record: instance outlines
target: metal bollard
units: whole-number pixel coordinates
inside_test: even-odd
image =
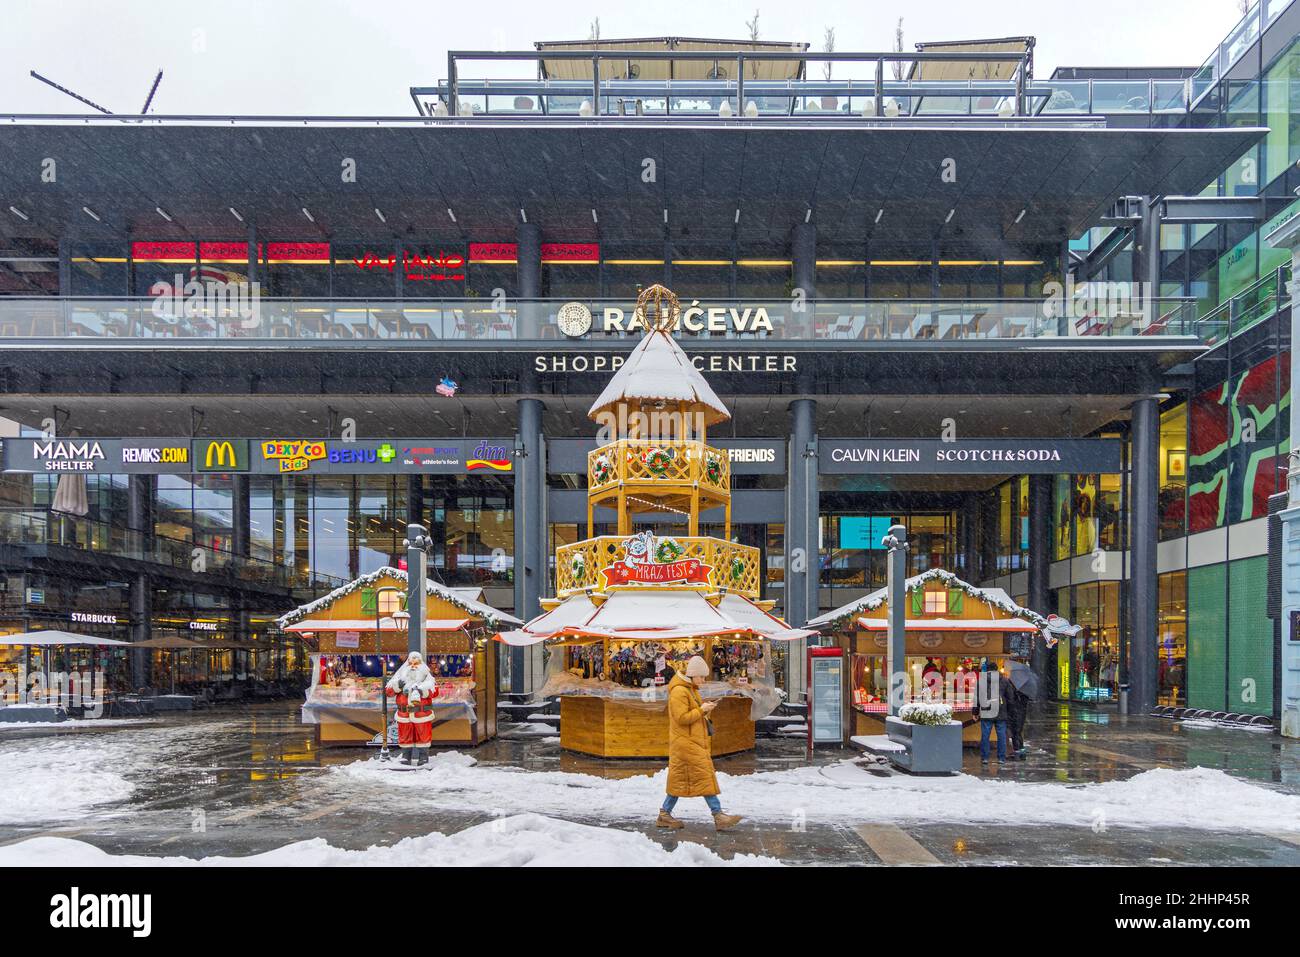
[[[1129,715],[1128,697],[1129,693],[1129,684],[1121,684],[1119,687],[1119,709],[1118,713],[1121,715]]]

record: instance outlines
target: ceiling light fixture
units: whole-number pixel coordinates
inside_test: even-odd
[[[808,208],[806,211],[804,222],[807,223],[810,221],[812,212],[811,208]]]
[[[883,215],[884,210],[881,208],[876,215],[875,220],[874,219],[875,224],[879,224]]]
[[[82,211],[95,221],[100,222],[101,220],[100,216],[87,206],[83,206]]]
[[[945,224],[949,223],[955,214],[955,208],[951,208],[944,221]]]
[[[1026,213],[1026,209],[1022,208],[1015,218],[1014,224],[1018,224],[1022,220]]]
[[[228,207],[229,212],[240,222],[244,222],[243,218],[237,210],[233,207]]]
[[[738,224],[740,217],[740,210],[738,207],[735,211],[734,219],[734,223]]]
[[[314,218],[310,212],[306,207],[302,207],[301,210],[305,217],[310,221],[314,223],[315,222]]]
[[[597,211],[592,207],[591,213],[594,223],[598,223]]]
[[[24,221],[28,221],[29,217],[15,206],[11,205],[9,207],[9,211]]]
[[[669,216],[667,208],[663,208],[663,223],[668,224]]]
[[[380,221],[386,223],[387,221],[384,215],[379,208],[375,208],[374,211],[375,214]]]
[[[169,222],[173,222],[173,218],[164,210],[160,206],[156,206],[156,212],[164,219]]]
[[[528,222],[525,209],[521,207],[519,210],[522,222],[525,224]]]
[[[447,208],[447,213],[452,222],[457,222],[456,217],[453,210],[451,208]]]

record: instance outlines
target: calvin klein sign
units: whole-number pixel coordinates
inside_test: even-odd
[[[935,439],[901,439],[822,439],[818,448],[818,469],[820,473],[857,474],[1079,474],[1120,472],[1121,442],[1113,439],[1058,439],[1054,438],[974,439],[952,442]]]

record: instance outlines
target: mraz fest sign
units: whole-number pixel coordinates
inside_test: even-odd
[[[707,584],[713,567],[698,559],[681,557],[685,550],[672,538],[657,539],[652,532],[646,531],[633,536],[626,541],[624,558],[601,570],[606,587],[624,585]]]

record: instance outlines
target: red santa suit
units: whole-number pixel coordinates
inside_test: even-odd
[[[406,661],[390,679],[386,687],[387,695],[395,697],[397,708],[398,743],[400,747],[426,750],[431,746],[433,713],[432,701],[437,695],[436,680],[418,652],[412,652]]]

